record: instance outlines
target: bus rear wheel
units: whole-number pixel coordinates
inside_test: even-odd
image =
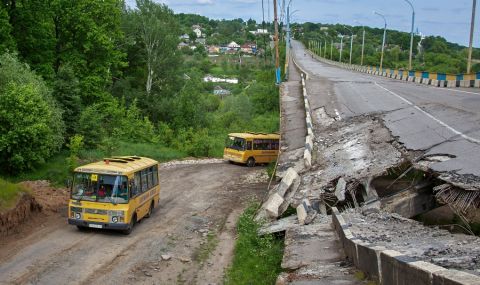
[[[247,162],[247,166],[250,167],[254,167],[255,165],[255,159],[253,157],[249,157],[251,158],[248,158]]]
[[[146,216],[146,218],[150,218],[152,215],[154,208],[154,202],[152,202],[150,206],[149,210]]]

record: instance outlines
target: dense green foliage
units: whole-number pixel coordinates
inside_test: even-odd
[[[277,239],[272,235],[259,236],[258,231],[260,227],[259,223],[255,221],[255,215],[258,208],[258,204],[251,204],[245,211],[239,219],[237,226],[237,238],[235,248],[235,254],[232,265],[227,271],[225,280],[225,284],[247,284],[252,285],[257,284],[261,285],[268,284],[275,284],[275,280],[282,270],[280,265],[283,257],[283,240]]]
[[[5,174],[17,173],[17,177],[49,178],[59,182],[67,177],[65,162],[70,170],[77,164],[111,155],[144,155],[162,160],[187,156],[221,156],[223,149],[224,139],[229,132],[254,131],[274,132],[278,130],[279,122],[278,90],[275,86],[271,60],[258,57],[240,57],[237,53],[210,59],[202,45],[195,50],[177,50],[182,32],[192,34],[192,25],[200,24],[209,41],[225,44],[231,41],[240,43],[264,39],[247,32],[259,28],[253,20],[246,22],[240,19],[218,21],[195,15],[175,14],[165,5],[149,0],[138,0],[135,9],[127,7],[123,0],[77,0],[7,0],[0,3],[0,169]],[[205,83],[202,78],[208,74],[239,78],[239,85]],[[213,88],[218,85],[230,90],[232,95],[222,98],[213,94]]]
[[[414,70],[447,73],[461,73],[466,72],[467,58],[467,48],[454,43],[447,42],[444,38],[437,36],[430,36],[426,37],[422,40],[420,36],[414,35],[413,60],[412,64]],[[337,49],[340,43],[339,33],[345,35],[342,61],[349,62],[350,31],[348,29],[352,30],[354,35],[354,45],[352,59],[352,63],[356,64],[360,64],[361,60],[361,49],[363,28],[339,25],[318,24],[308,23],[293,25],[294,35],[306,44],[310,40],[322,41],[322,55],[324,52],[324,47],[325,39],[327,42],[327,58],[330,58],[330,54],[332,39],[334,44],[333,53],[333,59],[339,61],[339,49]],[[399,68],[408,69],[408,65],[410,45],[410,33],[387,29],[386,46],[383,66],[387,68]],[[378,66],[380,61],[380,52],[382,43],[383,29],[365,27],[365,48],[364,65]],[[480,49],[474,49],[473,58],[480,58]],[[474,64],[472,68],[472,72],[476,72],[480,71],[480,64]],[[421,41],[421,48],[418,47]],[[323,30],[319,29],[324,26]]]
[[[0,165],[7,171],[23,170],[31,168],[36,163],[41,162],[60,149],[63,142],[63,133],[64,127],[61,117],[61,111],[52,97],[48,88],[40,77],[36,76],[28,67],[21,63],[12,55],[8,53],[0,56]]]

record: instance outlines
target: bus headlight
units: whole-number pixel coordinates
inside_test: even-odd
[[[77,213],[79,212],[75,213],[75,218],[79,220],[80,218],[81,220],[81,213]]]
[[[117,223],[118,221],[118,217],[112,217],[112,221],[113,223]]]

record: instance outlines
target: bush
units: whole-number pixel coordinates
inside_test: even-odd
[[[13,55],[7,54],[0,57],[0,161],[2,169],[12,173],[32,169],[35,164],[43,161],[59,150],[63,143],[64,126],[60,110],[51,96],[50,91],[41,78],[35,75],[26,65],[22,65]]]

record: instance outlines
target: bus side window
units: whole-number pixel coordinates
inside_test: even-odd
[[[252,150],[252,141],[247,141],[247,145],[246,150]]]
[[[141,186],[141,174],[140,172],[136,172],[134,175],[134,181],[132,189],[132,197],[133,197],[139,194]]]
[[[279,150],[279,141],[277,140],[273,140],[272,143],[272,149],[275,150]]]
[[[158,185],[158,168],[159,167],[155,166],[153,168],[153,185],[156,186]]]
[[[150,189],[154,187],[155,186],[153,178],[154,174],[153,176],[153,167],[149,167],[151,168],[148,168],[148,189]]]
[[[145,169],[141,171],[141,183],[142,181],[141,187],[141,191],[142,193],[147,191],[148,189],[148,180],[147,178],[148,174],[147,169]]]

